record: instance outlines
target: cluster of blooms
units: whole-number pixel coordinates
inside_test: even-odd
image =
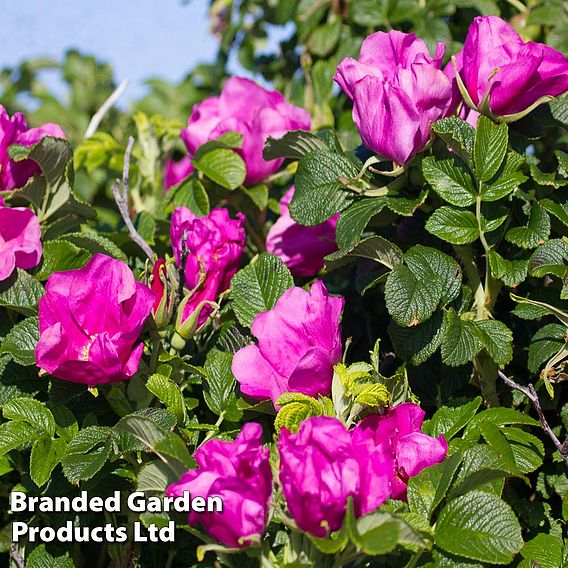
[[[279,467],[279,483],[286,501],[288,511],[299,528],[317,537],[324,537],[341,527],[347,510],[348,498],[352,498],[356,518],[369,513],[391,498],[405,500],[408,479],[420,473],[424,468],[443,461],[448,446],[442,435],[437,439],[420,432],[424,414],[419,407],[409,402],[393,407],[384,415],[369,415],[349,431],[341,421],[331,417],[312,417],[302,423],[298,432],[293,434],[283,429],[278,441]],[[191,525],[201,524],[208,534],[228,547],[244,547],[258,541],[264,532],[272,503],[272,474],[269,462],[269,449],[261,444],[262,430],[259,424],[249,422],[233,442],[209,441],[196,451],[195,457],[199,467],[186,473],[179,481],[169,486],[167,496],[180,496],[187,490],[194,496],[220,496],[224,503],[223,513],[191,513],[189,519]]]
[[[9,278],[16,267],[23,269],[31,269],[38,265],[42,256],[41,232],[38,218],[28,208],[8,208],[0,195],[0,282]],[[11,118],[4,107],[0,104],[0,191],[10,191],[23,186],[29,178],[39,172],[39,167],[31,160],[14,161],[10,158],[8,150],[11,145],[16,144],[28,147],[36,143],[45,136],[64,138],[65,136],[61,128],[54,124],[46,124],[39,128],[29,129],[22,113],[15,113]]]

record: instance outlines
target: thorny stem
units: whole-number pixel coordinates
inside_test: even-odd
[[[137,232],[130,217],[128,203],[128,194],[129,172],[131,154],[134,143],[134,138],[129,136],[128,144],[124,156],[124,163],[122,181],[122,194],[120,190],[120,180],[116,180],[113,187],[113,195],[121,216],[127,227],[131,238],[144,252],[151,261],[154,261],[155,254],[152,249]]]
[[[516,383],[499,370],[498,375],[506,385],[524,394],[531,402],[536,411],[543,428],[543,429],[552,441],[562,458],[567,468],[568,468],[568,439],[563,443],[561,443],[557,436],[553,432],[544,415],[537,393],[532,383],[525,387]]]
[[[10,547],[10,556],[18,568],[25,568],[25,562],[24,560],[18,552],[16,546],[13,542]]]

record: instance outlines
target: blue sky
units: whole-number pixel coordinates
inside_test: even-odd
[[[209,29],[208,0],[191,0],[185,4],[179,0],[5,0],[2,3],[2,44],[0,48],[0,67],[13,66],[26,59],[44,56],[60,61],[66,49],[75,48],[112,64],[117,82],[127,79],[131,82],[123,99],[130,100],[144,93],[143,80],[150,77],[159,77],[174,81],[179,80],[197,62],[211,60],[216,52],[216,41]]]

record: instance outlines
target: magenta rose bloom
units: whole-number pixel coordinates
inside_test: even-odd
[[[446,116],[451,110],[452,83],[441,69],[445,45],[439,42],[434,59],[430,56],[426,44],[414,35],[393,30],[387,33],[377,32],[367,37],[363,43],[358,61],[351,58],[342,59],[334,79],[353,102],[353,118],[365,146],[379,155],[389,159],[399,165],[404,165],[414,156],[425,148],[431,137],[430,127],[433,122]]]
[[[193,292],[183,309],[182,320],[189,318],[204,300],[214,302],[223,291],[227,290],[232,278],[240,266],[242,254],[246,240],[244,228],[244,216],[239,212],[235,220],[231,219],[228,210],[223,208],[214,209],[208,214],[199,218],[186,207],[179,207],[174,211],[171,221],[171,240],[176,263],[179,267],[182,256],[182,240],[185,230],[188,236],[186,243],[189,252],[185,272],[185,287]],[[199,326],[203,323],[211,312],[211,307],[205,306],[199,317]],[[198,287],[201,278],[202,282]]]
[[[33,212],[26,208],[10,208],[4,206],[4,202],[0,196],[0,282],[9,278],[15,268],[30,269],[38,265],[42,256],[41,232],[39,220]]]
[[[358,494],[359,478],[359,465],[352,455],[351,436],[342,422],[333,417],[312,417],[303,421],[298,432],[291,435],[286,429],[282,429],[278,442],[278,449],[280,457],[280,471],[279,476],[288,509],[299,528],[319,537],[324,537],[342,526],[347,507],[347,497]]]
[[[11,145],[16,144],[28,147],[34,145],[46,136],[52,136],[58,138],[65,138],[65,134],[59,125],[50,123],[44,125],[38,128],[28,128],[24,115],[18,112],[10,118],[4,107],[0,104],[0,191],[9,190],[24,186],[30,177],[40,172],[39,166],[32,160],[13,161],[8,154],[8,150]]]
[[[257,315],[252,324],[252,332],[258,340],[257,344],[247,346],[237,352],[233,359],[232,370],[243,394],[257,400],[273,399],[274,404],[283,392],[300,392],[311,396],[328,395],[331,390],[334,364],[340,361],[342,352],[340,320],[344,302],[343,298],[330,296],[322,281],[316,281],[309,292],[299,287],[290,288],[282,295],[272,309]]]
[[[540,43],[524,42],[512,26],[500,18],[493,16],[475,17],[468,31],[463,49],[456,57],[456,62],[460,76],[474,105],[479,106],[487,95],[487,107],[477,109],[495,117],[500,117],[520,113],[527,110],[541,98],[558,96],[568,90],[568,60],[561,53],[550,47]],[[446,72],[451,78],[456,75],[451,61],[446,68]]]
[[[244,547],[260,539],[266,527],[268,509],[271,501],[272,489],[272,475],[269,459],[269,449],[261,445],[262,429],[258,423],[247,423],[233,442],[210,440],[198,449],[194,455],[199,467],[184,474],[179,481],[169,486],[166,492],[166,496],[183,496],[183,491],[189,491],[192,497],[199,496],[205,498],[217,496],[223,500],[223,511],[198,513],[192,511],[189,515],[189,524],[193,526],[200,524],[210,536],[228,547]]]
[[[280,257],[293,274],[297,276],[313,276],[323,268],[325,256],[337,250],[336,237],[336,229],[338,214],[318,226],[304,226],[297,223],[290,215],[288,206],[293,197],[295,189],[293,185],[284,195],[280,201],[280,207],[281,215],[270,229],[266,239],[266,250]]]
[[[369,415],[357,424],[352,434],[354,446],[360,448],[360,453],[364,454],[365,448],[379,459],[388,473],[390,484],[390,496],[395,499],[406,499],[406,486],[409,478],[416,476],[427,467],[441,462],[445,458],[448,446],[446,441],[442,435],[437,439],[421,432],[421,428],[425,413],[420,407],[412,403],[405,403],[392,408],[384,415]]]
[[[36,364],[52,375],[61,379],[90,386],[129,379],[136,373],[143,351],[143,343],[135,344],[155,301],[154,295],[149,288],[136,281],[132,272],[125,263],[97,253],[83,268],[65,272],[54,273],[49,277],[46,287],[46,293],[39,302],[39,318],[40,338],[35,350]]]
[[[193,166],[191,162],[191,158],[189,156],[185,156],[177,162],[172,159],[168,159],[166,162],[164,176],[164,189],[167,190],[173,186],[176,185],[186,179],[193,171]]]
[[[227,80],[219,97],[211,97],[194,107],[186,129],[182,130],[181,135],[191,156],[203,143],[216,138],[227,131],[235,131],[243,135],[243,145],[239,152],[246,164],[247,174],[245,183],[251,185],[261,182],[277,171],[282,163],[281,159],[265,161],[262,155],[264,144],[268,136],[280,137],[290,130],[310,130],[311,121],[309,113],[303,109],[287,102],[279,92],[267,90],[248,79],[237,77],[232,77]]]

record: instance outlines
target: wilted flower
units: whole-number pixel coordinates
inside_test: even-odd
[[[187,257],[185,267],[185,286],[189,291],[180,308],[178,331],[183,338],[185,332],[179,327],[199,309],[197,326],[204,323],[212,310],[210,303],[215,302],[221,293],[229,287],[232,278],[240,266],[242,254],[246,240],[244,228],[244,216],[239,212],[235,220],[231,219],[228,210],[223,208],[214,209],[208,214],[202,217],[198,217],[186,207],[179,207],[174,211],[171,221],[171,241],[176,263],[179,267],[183,259],[184,233],[186,238]]]
[[[256,400],[272,399],[274,404],[283,392],[300,392],[309,396],[326,395],[330,393],[333,374],[333,365],[340,360],[342,350],[340,324],[340,318],[344,303],[343,298],[330,296],[322,281],[316,281],[309,292],[298,287],[291,288],[282,295],[272,309],[257,315],[252,324],[252,332],[259,342],[243,348],[234,355],[232,369],[243,393]]]
[[[40,338],[35,350],[37,365],[52,375],[65,380],[91,386],[128,379],[137,371],[143,351],[143,343],[135,344],[155,301],[155,297],[151,290],[135,280],[134,276],[126,264],[101,254],[95,254],[83,268],[66,272],[52,273],[46,285],[46,293],[39,302],[39,318]]]
[[[18,111],[10,118],[4,107],[0,104],[0,191],[13,189],[24,185],[32,175],[39,173],[40,168],[34,161],[29,159],[16,162],[10,158],[8,150],[11,145],[16,144],[28,147],[39,142],[44,136],[52,136],[58,138],[65,138],[65,134],[59,125],[50,123],[44,125],[38,128],[28,128],[24,115]]]
[[[277,171],[282,163],[281,159],[265,161],[262,155],[264,144],[268,136],[280,137],[290,130],[309,130],[311,123],[309,113],[303,109],[287,102],[279,92],[267,90],[248,79],[237,77],[230,77],[226,82],[219,97],[211,97],[194,107],[186,129],[182,130],[181,135],[191,156],[203,144],[229,131],[235,131],[243,135],[243,146],[238,151],[245,162],[247,171],[245,183],[254,184],[261,182]]]
[[[293,435],[283,428],[278,441],[278,449],[280,457],[280,472],[279,476],[288,509],[299,528],[319,537],[324,537],[342,526],[347,507],[347,497],[358,494],[359,476],[359,466],[352,454],[351,437],[344,424],[335,418],[329,417],[312,417],[302,422],[299,431]]]
[[[30,269],[38,265],[42,256],[41,232],[39,220],[33,212],[26,208],[10,208],[4,206],[4,202],[0,196],[0,282],[9,278],[15,268]]]
[[[262,431],[261,425],[254,423],[247,423],[233,442],[214,440],[208,441],[193,454],[200,467],[184,474],[179,481],[169,486],[166,492],[167,496],[183,496],[183,491],[189,491],[192,497],[199,496],[205,498],[219,496],[224,504],[222,512],[189,513],[189,525],[200,524],[210,536],[229,547],[245,547],[259,540],[266,527],[268,508],[271,500],[272,486],[272,476],[269,460],[269,449],[261,445]]]
[[[337,215],[317,226],[304,226],[294,221],[289,212],[288,206],[292,199],[295,191],[293,185],[284,195],[280,201],[280,217],[269,230],[266,240],[266,250],[280,257],[293,274],[297,276],[313,276],[323,268],[325,256],[337,250],[336,235]]]
[[[463,85],[467,91],[464,95],[465,99],[469,98],[470,106],[489,116],[516,119],[520,118],[539,104],[565,92],[568,88],[568,61],[563,54],[544,44],[532,42],[524,42],[512,26],[500,18],[494,16],[476,17],[470,27],[462,50],[456,57],[456,63]],[[446,72],[451,79],[455,77],[454,64],[450,62],[446,68]]]
[[[441,462],[445,458],[448,446],[443,436],[436,439],[421,432],[421,428],[425,413],[420,407],[412,403],[405,403],[392,408],[384,415],[370,415],[359,422],[353,431],[353,444],[376,454],[378,460],[382,460],[390,482],[390,497],[397,499],[405,499],[408,479],[419,474],[424,468]]]
[[[431,137],[430,127],[432,123],[448,114],[451,109],[451,82],[441,69],[441,65],[445,47],[443,43],[438,44],[434,58],[430,57],[426,44],[414,35],[393,30],[387,33],[377,32],[367,37],[363,43],[358,61],[351,58],[342,59],[334,79],[353,102],[353,118],[365,146],[379,155],[390,159],[398,165],[404,165],[415,155],[425,148]]]
[[[172,159],[168,159],[165,164],[164,181],[164,189],[166,190],[186,179],[193,171],[193,166],[191,162],[191,158],[189,156],[185,156],[177,162]]]

